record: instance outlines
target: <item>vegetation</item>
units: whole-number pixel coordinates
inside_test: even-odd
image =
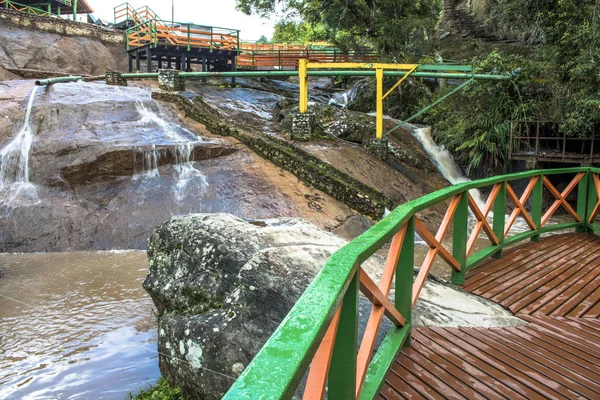
[[[164,378],[160,378],[157,382],[155,386],[149,389],[141,389],[139,393],[135,395],[131,394],[129,395],[128,400],[184,400],[184,399],[179,388],[175,388],[170,386],[168,382]]]
[[[377,48],[389,61],[432,62],[432,58],[425,59],[416,54],[436,54],[436,59],[456,59],[470,64],[474,59],[481,72],[514,74],[513,82],[478,82],[451,97],[415,122],[433,125],[437,141],[449,148],[469,173],[481,176],[485,166],[490,169],[489,173],[497,173],[505,166],[511,120],[558,121],[560,133],[575,136],[589,136],[600,131],[600,0],[473,0],[469,3],[486,11],[479,17],[488,34],[517,41],[513,44],[493,43],[457,37],[439,39],[446,30],[440,20],[443,0],[306,0],[301,2],[294,0],[236,0],[240,10],[265,16],[283,10],[289,18],[277,25],[275,39],[285,41],[329,40],[345,48],[365,44]],[[387,100],[386,111],[398,118],[406,117],[454,88],[450,83],[433,87],[417,83],[411,87],[408,81],[398,96]],[[400,106],[390,107],[391,103],[400,100]]]

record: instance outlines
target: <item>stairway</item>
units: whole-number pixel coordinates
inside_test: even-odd
[[[457,31],[465,36],[469,36],[477,39],[481,39],[488,42],[496,42],[505,41],[505,40],[489,34],[485,32],[485,30],[481,24],[466,10],[457,8],[452,2],[446,2],[444,9],[444,18],[452,29]]]

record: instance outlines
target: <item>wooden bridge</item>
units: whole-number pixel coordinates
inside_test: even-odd
[[[240,30],[187,23],[164,21],[148,6],[135,8],[127,2],[114,9],[114,18],[115,26],[126,30],[129,59],[129,72],[133,72],[134,62],[137,71],[141,70],[143,61],[146,72],[152,72],[154,64],[159,68],[175,68],[179,70],[190,70],[192,64],[202,64],[202,71],[233,71],[239,68],[249,70],[294,70],[298,68],[298,60],[305,59],[315,62],[346,62],[350,61],[367,62],[379,59],[378,54],[370,49],[351,51],[343,51],[336,47],[326,43],[284,43],[264,44],[240,41]]]
[[[456,185],[402,205],[364,234],[336,252],[326,264],[263,348],[226,394],[225,399],[290,398],[300,389],[305,399],[330,399],[474,398],[551,398],[555,399],[600,398],[600,225],[597,220],[600,209],[600,168],[569,168],[525,172]],[[484,297],[509,309],[524,322],[522,326],[497,328],[411,328],[411,314],[433,263],[438,256],[452,268],[452,281],[468,292]],[[389,248],[387,260],[378,284],[360,266],[388,242]],[[438,203],[447,204],[448,210],[435,235],[419,220],[420,212]],[[358,347],[358,302],[359,291],[374,304]],[[426,242],[430,249],[417,275],[413,277],[415,232]],[[468,192],[474,188],[485,188],[489,194],[485,205],[481,209]],[[385,316],[392,324],[379,348],[375,346]],[[515,234],[512,228],[518,218],[522,218],[530,229]],[[477,242],[484,236],[490,245],[478,251]],[[552,221],[559,209],[565,211],[558,222]],[[444,239],[452,226],[451,245]],[[392,286],[395,290],[392,299],[388,299]],[[306,384],[299,386],[306,375]]]

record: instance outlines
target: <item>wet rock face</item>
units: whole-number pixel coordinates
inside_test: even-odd
[[[0,26],[0,66],[47,71],[52,71],[75,74],[100,75],[109,70],[116,70],[122,63],[119,56],[119,62],[114,58],[109,45],[105,45],[98,41],[82,37],[66,37],[56,34],[33,31],[14,27]]]
[[[224,214],[199,214],[185,217],[179,217],[159,226],[151,236],[148,252],[149,270],[144,286],[151,296],[160,313],[159,322],[159,357],[161,372],[173,383],[182,388],[187,398],[219,399],[267,340],[331,254],[345,242],[340,238],[299,219],[283,219],[249,222]]]

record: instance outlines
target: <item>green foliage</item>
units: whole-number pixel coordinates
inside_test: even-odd
[[[312,24],[307,22],[287,21],[280,21],[275,26],[273,37],[273,42],[278,43],[282,43],[299,42],[303,43],[328,40],[328,35],[324,25],[322,24]]]
[[[256,42],[256,43],[261,44],[269,44],[270,42],[266,36],[262,35]]]
[[[142,388],[139,393],[135,395],[130,394],[127,400],[184,400],[184,399],[179,388],[175,388],[170,386],[166,379],[161,377],[157,382],[155,386],[147,390]]]
[[[310,0],[306,1],[290,0],[236,0],[237,8],[248,14],[257,14],[263,16],[270,16],[277,10],[282,10],[290,18],[296,18],[312,27],[319,27],[319,40],[327,40],[346,48],[354,48],[366,45],[373,45],[379,49],[394,56],[404,52],[428,47],[443,3],[439,0],[378,0]],[[283,22],[282,26],[289,29],[288,22]],[[277,37],[288,38],[277,33]],[[299,34],[292,37],[303,37]]]

